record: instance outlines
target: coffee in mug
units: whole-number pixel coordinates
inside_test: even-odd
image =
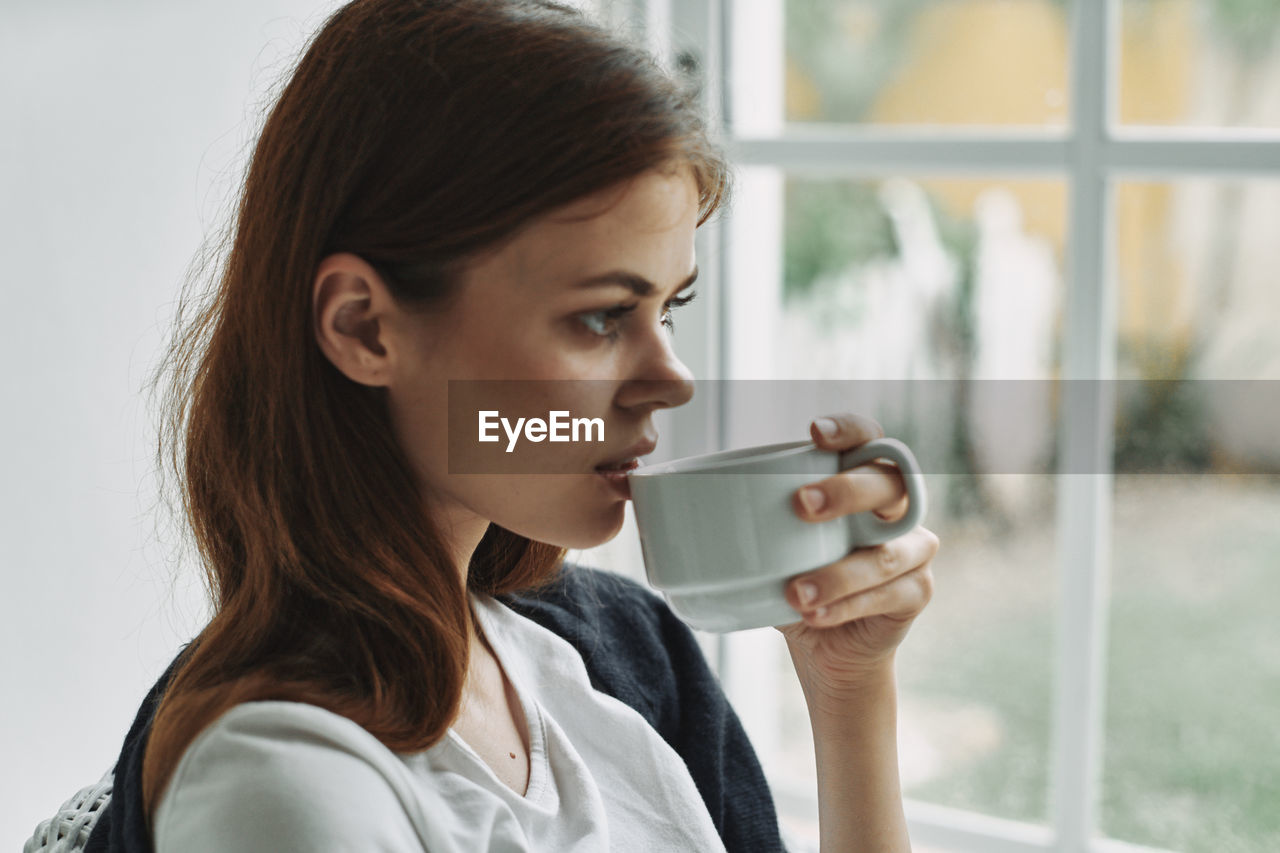
[[[925,517],[926,497],[923,476],[911,451],[902,442],[885,437],[842,452],[824,450],[807,440],[729,450],[646,466],[629,472],[628,478],[648,581],[665,596],[673,611],[694,628],[719,632],[793,623],[801,618],[784,597],[787,579],[836,561],[854,549],[884,543],[914,528]],[[905,481],[909,507],[904,517],[891,523],[868,511],[820,522],[806,521],[797,514],[792,503],[795,490],[837,473],[882,459],[895,463]]]

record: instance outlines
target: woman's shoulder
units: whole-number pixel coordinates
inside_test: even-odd
[[[342,849],[348,840],[359,845],[374,841],[369,834],[373,826],[399,843],[418,838],[405,810],[413,795],[407,783],[406,770],[393,753],[354,721],[318,706],[300,702],[267,700],[237,703],[198,734],[185,751],[157,808],[155,819],[156,849],[192,851]],[[384,849],[379,841],[366,849]]]
[[[311,703],[279,700],[253,700],[233,705],[201,731],[187,747],[174,773],[172,788],[198,774],[224,773],[228,775],[277,772],[299,777],[301,767],[320,772],[345,771],[357,765],[370,767],[387,776],[399,776],[401,763],[394,753],[354,720]]]
[[[368,753],[379,759],[386,749],[373,735],[351,719],[314,704],[296,701],[272,700],[253,700],[233,705],[203,730],[188,747],[187,754],[217,747],[275,752],[286,746],[337,749],[361,755]]]

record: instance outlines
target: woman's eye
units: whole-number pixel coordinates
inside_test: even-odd
[[[579,314],[577,317],[590,332],[611,342],[616,341],[620,334],[618,326],[620,320],[634,311],[637,304],[615,306],[611,308]],[[688,304],[695,298],[697,292],[691,291],[687,296],[674,298],[665,304],[661,324],[674,332],[673,310]]]
[[[696,291],[691,290],[686,296],[674,298],[666,303],[666,309],[662,321],[665,326],[670,330],[674,332],[674,324],[673,311],[686,305],[693,301],[697,295]]]
[[[614,308],[588,312],[577,316],[593,334],[615,341],[619,334],[616,328],[618,318],[628,312],[630,308],[619,306]]]

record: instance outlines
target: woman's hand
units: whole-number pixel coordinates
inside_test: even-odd
[[[802,616],[802,621],[778,628],[785,636],[809,704],[828,698],[836,703],[891,671],[894,652],[915,618],[930,601],[933,583],[930,564],[940,545],[936,535],[921,526],[882,545],[857,549],[837,561],[792,579],[786,595]],[[805,520],[821,522],[871,509],[890,522],[904,515],[907,507],[905,485],[896,466],[878,463],[847,470],[798,490],[792,500],[796,512]],[[879,425],[868,418],[845,414],[831,417],[837,429],[829,436],[810,428],[818,447],[836,452],[850,449],[884,435]],[[816,488],[821,498],[820,506],[808,503],[809,491]]]

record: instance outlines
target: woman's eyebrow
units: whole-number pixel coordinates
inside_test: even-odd
[[[657,291],[656,285],[639,275],[628,271],[609,271],[579,281],[572,286],[576,288],[583,288],[614,285],[620,285],[628,288],[638,297],[649,297]],[[678,293],[692,285],[700,274],[696,265],[691,274],[678,285],[672,293]]]

